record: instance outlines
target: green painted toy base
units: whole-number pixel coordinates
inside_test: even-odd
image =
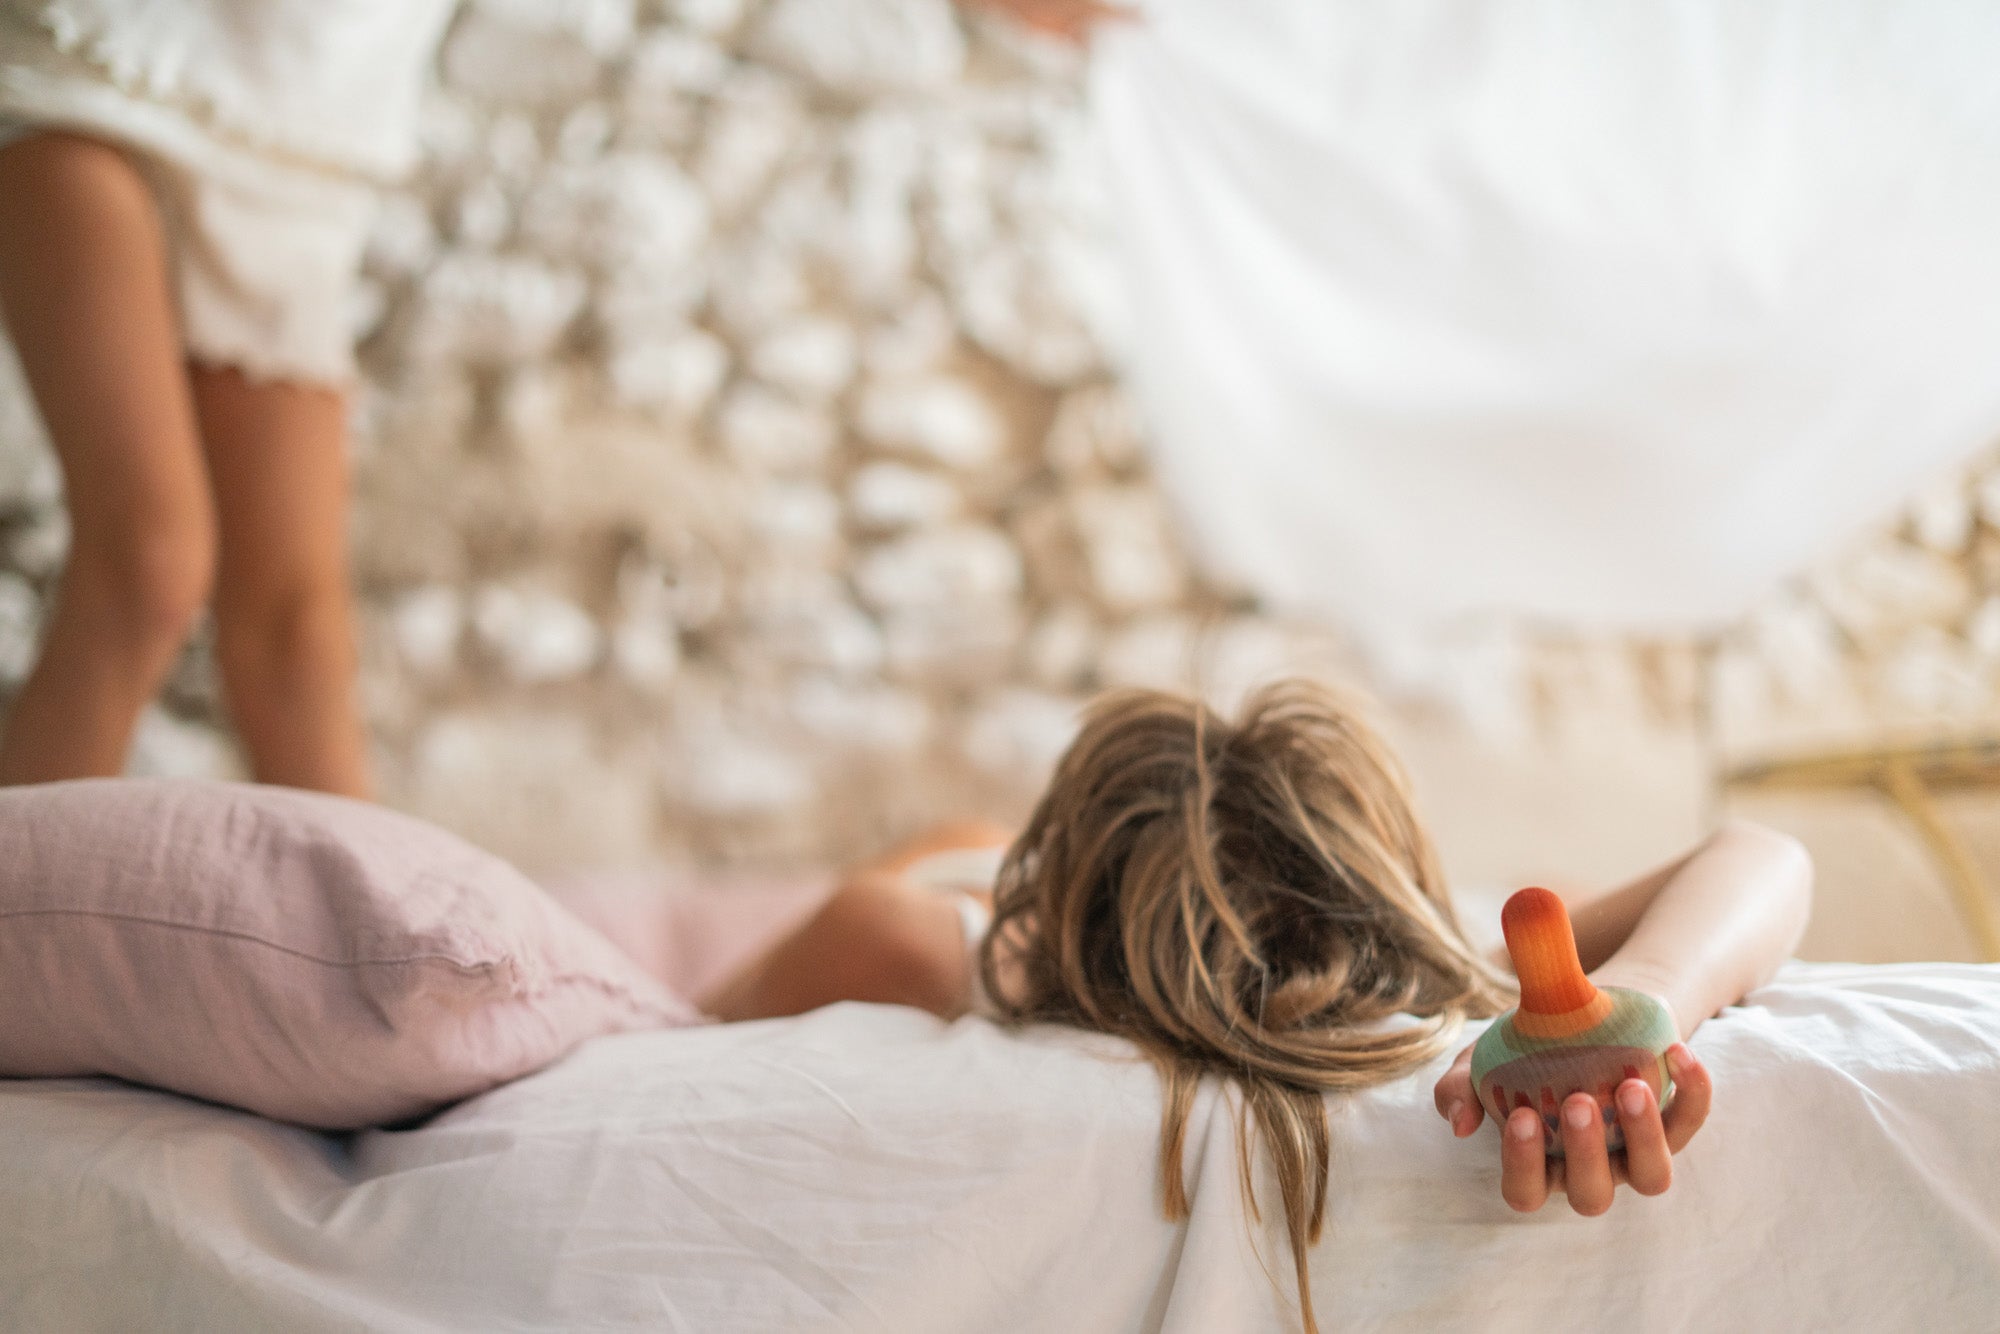
[[[1632,1077],[1646,1081],[1664,1110],[1671,1098],[1672,1084],[1663,1053],[1679,1038],[1671,1013],[1656,997],[1621,988],[1603,988],[1615,1003],[1609,1016],[1597,1026],[1568,1038],[1533,1038],[1517,1031],[1514,1010],[1494,1022],[1475,1044],[1471,1071],[1476,1093],[1489,1116],[1501,1125],[1512,1111],[1524,1106],[1538,1111],[1549,1129],[1548,1153],[1561,1156],[1559,1113],[1564,1099],[1581,1090],[1594,1096],[1608,1125],[1608,1140],[1613,1150],[1622,1146],[1622,1134],[1615,1120],[1613,1096],[1619,1084]]]

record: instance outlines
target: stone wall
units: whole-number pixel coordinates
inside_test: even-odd
[[[1147,469],[1140,430],[1085,317],[1111,298],[1080,137],[1080,63],[1066,51],[958,18],[943,0],[476,0],[453,26],[424,118],[425,166],[386,203],[355,314],[367,380],[355,406],[365,694],[385,797],[540,867],[668,861],[774,866],[840,857],[942,813],[1022,811],[1091,690],[1119,681],[1200,682],[1223,695],[1281,668],[1346,671],[1332,634],[1278,622],[1196,576]],[[1944,486],[1901,527],[1781,597],[1718,646],[1549,643],[1505,629],[1444,659],[1430,690],[1450,714],[1525,747],[1614,715],[1761,746],[1794,725],[1872,729],[1888,719],[1976,718],[1989,708],[2000,651],[2000,476]],[[0,398],[0,683],[18,683],[65,544],[54,476],[16,386]],[[143,730],[134,766],[145,772],[234,773],[204,647],[195,645]]]

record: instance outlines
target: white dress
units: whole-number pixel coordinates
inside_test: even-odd
[[[415,121],[426,68],[452,8],[452,0],[0,0],[0,131],[52,125],[84,131],[132,150],[157,194],[172,248],[175,282],[188,354],[201,361],[234,365],[259,376],[337,382],[352,374],[349,298],[373,204],[373,186],[406,170],[416,157]]]

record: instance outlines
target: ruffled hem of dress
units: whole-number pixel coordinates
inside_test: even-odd
[[[336,362],[321,364],[314,359],[286,357],[272,354],[271,349],[237,341],[201,338],[192,330],[183,330],[185,357],[194,365],[202,368],[235,370],[254,383],[266,385],[288,384],[302,387],[343,390],[353,387],[359,376],[353,359],[344,357]]]
[[[414,154],[372,154],[349,142],[292,123],[277,129],[269,109],[219,86],[195,87],[161,70],[153,53],[126,34],[105,27],[73,12],[59,0],[45,0],[35,16],[62,54],[85,61],[102,72],[121,91],[182,107],[210,121],[216,130],[258,151],[278,154],[307,166],[350,172],[383,180],[397,180],[413,166]]]

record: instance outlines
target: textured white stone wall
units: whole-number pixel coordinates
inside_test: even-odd
[[[1126,616],[1183,607],[1190,581],[1094,343],[1066,293],[1065,270],[1097,264],[1077,157],[1077,68],[1060,52],[967,30],[944,0],[537,4],[471,4],[446,42],[418,187],[394,202],[370,257],[359,553],[370,613],[368,687],[390,798],[537,861],[630,861],[662,854],[772,862],[836,855],[963,804],[1020,806],[1094,678],[1095,642]],[[1063,438],[1060,468],[1043,457],[1051,431]]]
[[[1146,468],[1140,431],[1080,312],[1107,289],[1079,136],[1079,67],[1068,53],[964,22],[941,0],[473,0],[451,30],[425,117],[426,162],[413,186],[387,200],[355,314],[368,381],[355,407],[365,690],[385,797],[541,867],[679,860],[777,865],[844,855],[940,814],[1022,811],[1090,691],[1111,682],[1203,683],[1222,695],[1280,669],[1337,670],[1331,634],[1274,622],[1196,576]],[[1686,645],[1555,644],[1505,630],[1441,658],[1432,685],[1479,727],[1529,738],[1615,712],[1695,727],[1703,696],[1727,739],[1762,740],[1791,724],[1869,726],[1886,716],[1976,715],[1989,707],[2000,659],[2000,473],[1926,497],[1907,524],[1773,603],[1709,657]],[[20,680],[66,541],[54,475],[15,385],[0,389],[0,683]],[[207,658],[197,644],[143,730],[134,766],[143,772],[235,773]]]

